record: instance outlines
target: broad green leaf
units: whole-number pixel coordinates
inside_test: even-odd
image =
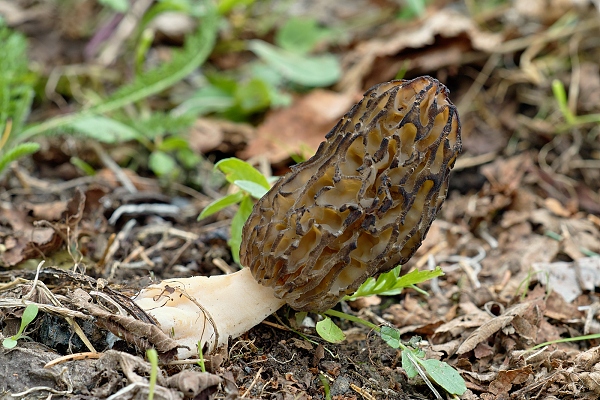
[[[255,182],[246,180],[237,180],[233,183],[243,190],[247,192],[252,196],[258,199],[262,198],[268,191],[264,186]]]
[[[413,378],[417,376],[418,375],[418,371],[416,366],[413,361],[409,356],[410,350],[407,349],[402,351],[402,367],[407,374],[408,378]]]
[[[329,31],[318,26],[316,20],[311,18],[291,18],[279,29],[275,36],[275,43],[283,49],[294,53],[305,54],[313,50],[320,40],[329,35]]]
[[[98,115],[88,115],[77,120],[67,125],[71,128],[96,140],[107,143],[117,143],[135,139],[142,135],[131,127],[116,120],[106,117]]]
[[[22,315],[21,320],[21,324],[18,335],[19,334],[20,335],[24,330],[36,317],[38,313],[39,309],[37,305],[35,304],[29,304],[25,309]]]
[[[396,329],[386,326],[382,326],[380,331],[380,335],[382,339],[391,347],[397,349],[400,347],[400,332]]]
[[[233,157],[231,158],[223,159],[215,164],[215,169],[218,169],[225,174],[227,181],[233,184],[238,180],[252,181],[262,186],[268,190],[270,186],[265,176],[245,161]]]
[[[435,359],[427,359],[420,362],[420,363],[426,371],[430,378],[450,394],[462,395],[467,389],[464,380],[456,370],[446,363]]]
[[[232,107],[235,103],[235,99],[232,93],[229,93],[213,85],[209,85],[198,89],[194,95],[183,102],[173,110],[173,114],[180,115],[191,113],[195,115],[203,115],[215,112],[222,112]]]
[[[14,348],[17,344],[17,340],[13,339],[12,337],[8,337],[3,340],[2,344],[4,348],[10,349]]]
[[[185,149],[189,148],[189,144],[184,138],[177,136],[173,136],[166,138],[158,145],[157,150],[163,151],[167,152],[175,150]]]
[[[191,169],[198,165],[202,161],[202,157],[195,152],[189,148],[181,148],[176,154],[177,159],[186,169]]]
[[[212,202],[204,208],[198,217],[198,221],[209,216],[231,205],[239,203],[244,197],[244,193],[240,191],[223,197]]]
[[[280,107],[286,107],[292,104],[292,96],[288,93],[280,89],[280,88],[284,87],[284,78],[274,69],[271,66],[261,62],[250,63],[249,70],[250,68],[250,74],[255,78],[259,79],[265,83],[268,88],[271,108]]]
[[[260,40],[251,40],[248,45],[249,49],[271,66],[283,76],[290,81],[302,85],[312,87],[317,87],[328,86],[336,82],[341,77],[341,69],[338,61],[335,56],[328,54],[320,56],[307,56],[289,52]]]
[[[235,93],[235,97],[236,103],[244,114],[249,114],[264,110],[270,106],[270,93],[268,85],[262,80],[257,78],[253,78],[248,82],[237,86]]]
[[[319,335],[325,340],[332,343],[338,343],[344,340],[345,336],[343,332],[329,317],[326,317],[322,320],[316,323],[316,330]]]
[[[244,196],[244,197],[237,212],[232,220],[231,227],[231,237],[228,243],[231,249],[233,257],[236,263],[240,264],[240,251],[242,236],[242,230],[245,223],[252,211],[253,206],[253,202],[250,196]]]
[[[166,153],[161,151],[155,151],[150,154],[148,162],[149,167],[156,175],[160,177],[169,175],[174,172],[177,167],[177,164],[173,157]]]

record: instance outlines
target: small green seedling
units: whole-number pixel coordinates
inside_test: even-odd
[[[457,395],[462,395],[467,389],[464,380],[456,370],[446,363],[433,359],[425,359],[425,353],[417,347],[417,343],[420,341],[420,337],[413,337],[407,344],[403,344],[400,339],[400,331],[394,328],[383,326],[379,332],[382,338],[390,347],[402,350],[402,366],[409,378],[413,378],[418,374],[421,376],[435,394],[437,398],[442,398],[431,384],[429,380],[430,379],[450,394]]]
[[[157,380],[158,368],[158,355],[157,351],[153,348],[146,350],[146,355],[151,365],[151,368],[149,382],[149,387],[148,400],[153,400],[154,396],[155,388]]]
[[[380,327],[360,318],[331,309],[324,312],[323,314],[340,318],[364,325],[378,332],[382,338],[390,347],[402,350],[402,365],[410,379],[420,374],[437,398],[441,397],[429,380],[432,380],[450,394],[462,395],[466,390],[466,384],[458,372],[446,363],[432,359],[425,359],[425,353],[416,346],[420,338],[414,336],[408,344],[403,344],[400,340],[400,331],[391,327]],[[352,296],[346,296],[344,300],[354,300],[361,297],[376,295],[398,295],[405,287],[414,287],[415,284],[443,275],[443,271],[438,267],[432,271],[424,271],[414,270],[399,278],[400,266],[399,266],[388,272],[380,275],[377,279],[371,278],[364,282]],[[323,320],[319,321],[316,326],[317,333],[325,340],[332,343],[338,343],[346,339],[344,334],[327,315]]]
[[[25,309],[21,318],[21,322],[19,330],[14,336],[4,339],[2,343],[5,348],[9,349],[13,348],[17,345],[17,341],[24,336],[22,335],[27,326],[35,319],[38,313],[38,306],[34,304],[29,304]]]
[[[592,124],[596,124],[600,123],[600,114],[592,114],[577,116],[571,110],[568,105],[568,100],[565,88],[561,81],[555,79],[552,83],[552,89],[554,97],[558,104],[559,109],[565,118],[566,124],[557,126],[558,132],[567,131],[578,125]]]
[[[197,344],[198,354],[198,361],[197,363],[201,369],[202,372],[206,372],[206,371],[203,354],[202,345],[200,341],[199,340]]]

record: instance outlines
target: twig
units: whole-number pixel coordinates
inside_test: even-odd
[[[260,375],[262,373],[263,367],[260,367],[252,382],[248,388],[241,396],[241,398],[245,398],[246,396],[254,386],[257,382]]]

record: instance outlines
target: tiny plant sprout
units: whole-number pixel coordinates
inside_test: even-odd
[[[26,328],[36,317],[38,313],[38,306],[34,304],[29,304],[25,309],[22,316],[19,331],[14,336],[3,339],[3,347],[9,349],[13,348],[17,345],[17,341],[21,338],[23,333]]]
[[[315,155],[305,162],[292,167],[254,206],[244,226],[240,250],[240,261],[244,268],[233,274],[209,277],[201,276],[166,280],[143,289],[134,301],[153,317],[164,332],[173,332],[173,338],[180,343],[179,357],[187,358],[197,353],[197,344],[211,351],[244,333],[285,304],[299,311],[326,311],[344,297],[352,293],[368,278],[390,270],[410,259],[422,242],[446,197],[450,172],[461,149],[460,124],[455,106],[449,101],[447,88],[430,76],[410,80],[398,80],[376,85],[365,93],[364,98],[349,111],[326,136]]]

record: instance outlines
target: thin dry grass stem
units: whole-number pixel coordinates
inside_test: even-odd
[[[241,396],[241,398],[245,398],[247,394],[249,394],[251,390],[256,384],[257,383],[261,373],[262,373],[263,369],[263,367],[260,367],[255,376],[253,380],[248,388]]]
[[[475,97],[481,92],[481,90],[500,61],[500,54],[496,53],[491,55],[469,89],[462,97],[457,106],[459,115],[465,115],[469,108],[474,102]]]
[[[496,49],[496,53],[504,54],[517,52],[526,49],[534,43],[544,44],[566,37],[570,36],[576,33],[582,33],[599,28],[600,26],[600,19],[596,18],[591,18],[580,23],[565,27],[560,30],[546,30],[538,34],[519,38],[504,42]]]

